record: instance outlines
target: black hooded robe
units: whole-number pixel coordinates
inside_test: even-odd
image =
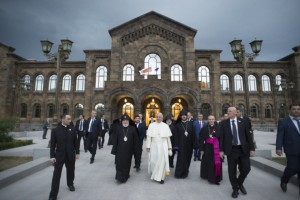
[[[180,121],[176,123],[174,130],[175,134],[174,135],[174,143],[175,148],[178,148],[177,163],[176,161],[175,176],[177,178],[185,178],[188,176],[189,170],[190,165],[193,153],[193,151],[195,144],[195,134],[194,132],[193,123],[189,121],[183,122]],[[186,137],[185,133],[185,129],[187,130],[188,134]]]
[[[115,179],[122,183],[126,182],[130,176],[130,172],[132,157],[134,153],[138,153],[140,151],[138,134],[137,133],[136,127],[130,125],[127,127],[123,127],[122,125],[118,125],[120,126],[117,126],[114,138],[113,147],[111,153],[116,156],[115,157],[116,171],[116,175]],[[128,141],[124,141],[124,140],[125,135]]]

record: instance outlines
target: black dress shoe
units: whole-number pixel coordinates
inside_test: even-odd
[[[196,161],[197,160],[195,156],[194,161]]]
[[[75,187],[72,185],[70,186],[68,186],[70,191],[75,191]]]
[[[164,184],[164,180],[162,180],[158,183],[163,184]]]
[[[174,168],[174,165],[170,165],[170,168]]]
[[[49,197],[49,200],[57,200],[57,198],[55,197]]]
[[[281,182],[280,186],[283,192],[287,192],[287,183],[285,183]]]
[[[234,190],[232,194],[232,198],[237,198],[239,194],[238,190]]]
[[[139,172],[141,170],[140,167],[136,167],[136,172]]]
[[[244,186],[242,185],[240,185],[239,188],[242,193],[246,195],[247,193],[247,192]]]
[[[133,168],[137,168],[135,165]]]
[[[90,159],[90,164],[93,164],[94,163],[94,159]]]

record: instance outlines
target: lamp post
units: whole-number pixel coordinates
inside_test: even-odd
[[[241,63],[242,63],[245,76],[245,82],[244,86],[246,94],[246,113],[249,117],[250,112],[249,105],[249,91],[248,72],[249,62],[254,60],[255,57],[257,57],[261,49],[262,40],[255,40],[249,43],[251,47],[253,53],[249,53],[245,52],[245,49],[243,43],[242,45],[242,40],[234,40],[229,43],[231,46],[231,50],[235,60]]]
[[[56,80],[56,84],[55,91],[56,89],[55,98],[55,109],[53,119],[53,126],[54,128],[57,124],[58,120],[57,115],[59,110],[58,109],[59,105],[58,100],[60,85],[60,81],[59,79],[60,75],[60,71],[61,63],[69,58],[69,54],[70,55],[73,42],[71,40],[65,39],[63,40],[61,40],[61,44],[59,44],[58,49],[56,53],[50,53],[53,43],[48,40],[44,40],[40,41],[42,46],[42,50],[45,56],[49,59],[55,59],[56,61],[56,76],[57,74]]]
[[[290,90],[294,88],[295,83],[291,81],[289,82],[285,79],[284,78],[282,79],[281,80],[280,84],[275,84],[275,90],[277,93],[277,95],[281,86],[283,93],[284,91],[284,96],[285,108],[284,112],[285,112],[284,114],[286,117],[287,113],[288,97],[288,90]],[[276,100],[276,105],[275,109],[277,109],[277,102]],[[275,113],[277,113],[277,110],[276,111]],[[275,98],[277,99],[277,97]]]

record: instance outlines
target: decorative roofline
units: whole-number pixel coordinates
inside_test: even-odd
[[[141,38],[146,36],[147,35],[157,35],[163,38],[180,45],[183,45],[185,41],[185,39],[184,37],[177,34],[161,27],[154,24],[151,24],[147,26],[121,37],[122,45],[124,46]]]

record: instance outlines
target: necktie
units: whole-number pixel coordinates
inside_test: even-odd
[[[298,128],[298,132],[300,133],[300,121],[296,118],[292,118],[295,120],[296,120]]]
[[[80,122],[79,131],[82,131],[83,129],[83,121],[81,119]]]
[[[232,120],[232,125],[233,139],[233,145],[238,145],[238,141],[237,130],[235,123],[235,120]]]
[[[92,126],[94,121],[94,117],[93,119],[92,117],[89,125],[89,131],[87,131],[91,133],[92,131]]]
[[[202,128],[202,121],[199,121],[199,125],[201,131]]]

